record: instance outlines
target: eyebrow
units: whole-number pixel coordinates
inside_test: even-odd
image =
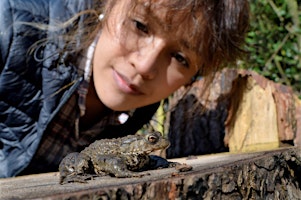
[[[179,43],[185,48],[192,51],[195,51],[196,48],[191,46],[191,44],[190,46],[188,41],[184,39],[180,39]]]

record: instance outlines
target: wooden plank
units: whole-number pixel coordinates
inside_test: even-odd
[[[93,199],[236,199],[250,198],[261,199],[268,196],[271,199],[281,199],[281,197],[293,199],[301,196],[300,186],[301,174],[301,150],[296,147],[291,148],[282,148],[271,151],[237,154],[229,154],[231,153],[202,156],[187,160],[186,158],[171,160],[192,165],[193,169],[187,172],[179,172],[174,169],[164,169],[149,171],[151,175],[140,178],[122,178],[100,177],[85,184],[75,183],[60,185],[58,173],[52,173],[24,176],[4,179],[0,179],[0,199]]]

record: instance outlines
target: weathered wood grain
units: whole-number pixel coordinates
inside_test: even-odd
[[[230,153],[202,156],[192,159],[176,159],[180,162],[184,162],[193,166],[193,170],[186,172],[180,173],[173,169],[163,169],[150,171],[151,175],[140,178],[121,178],[103,177],[90,181],[86,184],[74,183],[63,185],[58,184],[59,180],[58,173],[52,173],[26,176],[4,179],[0,179],[0,199],[105,199],[300,199],[301,195],[300,185],[301,177],[301,149],[294,147],[292,148],[282,148],[271,151],[250,153],[246,154],[230,154]]]

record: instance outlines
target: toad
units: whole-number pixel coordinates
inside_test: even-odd
[[[138,172],[151,169],[171,167],[175,166],[178,163],[169,162],[165,159],[158,156],[150,155],[151,152],[158,150],[167,148],[170,144],[168,140],[162,137],[159,132],[153,132],[142,135],[131,135],[119,138],[98,140],[91,144],[80,152],[69,153],[61,162],[59,166],[60,178],[60,183],[63,184],[70,182],[78,182],[85,183],[94,176],[100,176],[109,175],[122,178],[123,177],[140,177],[146,175]]]

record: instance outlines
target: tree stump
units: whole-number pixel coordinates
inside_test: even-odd
[[[301,198],[300,182],[301,180],[301,149],[295,147],[291,148],[283,148],[272,151],[237,154],[226,153],[207,156],[201,156],[193,158],[183,158],[175,161],[184,162],[194,167],[191,171],[183,172],[179,172],[174,169],[162,169],[149,171],[151,175],[140,178],[124,178],[100,177],[90,181],[86,184],[74,183],[60,185],[58,174],[54,173],[24,176],[14,178],[0,179],[0,199],[63,199],[157,199],[168,199],[172,200],[177,199],[213,199],[218,200],[231,199],[288,199],[292,200]]]

